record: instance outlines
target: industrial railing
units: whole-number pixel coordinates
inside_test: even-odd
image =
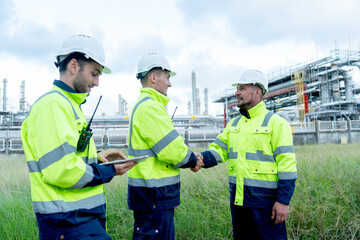
[[[95,144],[99,148],[119,148],[128,147],[128,128],[112,128],[100,127],[98,126],[93,128],[93,137]],[[13,128],[11,129],[4,129],[0,130],[0,153],[23,153],[23,148],[21,140],[20,129]],[[202,128],[200,129],[176,129],[180,135],[184,138],[186,144],[193,143],[209,143],[213,142],[217,135],[221,133],[223,129],[219,128],[210,129]]]
[[[292,126],[293,132],[294,144],[313,144],[336,143],[343,143],[360,142],[360,120],[353,120],[349,121],[320,121],[308,123],[306,126]],[[128,128],[118,128],[114,127],[110,128],[97,126],[93,128],[93,137],[95,144],[98,148],[124,148],[128,147]],[[223,130],[223,128],[210,128],[189,129],[179,128],[181,129],[176,129],[183,138],[187,145],[200,143],[205,144],[210,144]],[[21,141],[20,128],[12,128],[4,129],[0,129],[0,153],[23,153],[23,147]]]

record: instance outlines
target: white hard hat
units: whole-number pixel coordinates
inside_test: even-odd
[[[232,86],[236,86],[239,84],[252,84],[261,86],[262,92],[264,95],[267,91],[268,93],[268,82],[264,74],[261,72],[257,70],[247,70],[241,75],[240,80],[233,84],[232,85]]]
[[[105,66],[105,54],[103,48],[99,42],[90,36],[78,34],[79,35],[73,35],[67,38],[63,43],[59,51],[56,56],[57,63],[59,63],[65,59],[69,54],[76,52],[83,53],[86,58],[90,58],[99,64],[103,67],[103,73],[111,73],[111,70]]]
[[[136,77],[139,79],[141,79],[152,69],[157,67],[161,68],[170,72],[171,77],[176,75],[176,73],[172,71],[169,63],[167,59],[162,54],[156,53],[149,53],[147,54],[146,54],[139,60],[138,65]]]

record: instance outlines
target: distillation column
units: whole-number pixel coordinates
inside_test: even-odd
[[[24,79],[21,83],[20,90],[20,94],[19,109],[21,111],[26,111],[26,107],[25,92],[25,83]]]
[[[351,84],[351,75],[346,71],[345,71],[341,73],[343,73],[344,80],[345,92],[345,100],[351,102],[354,100],[354,97]],[[350,103],[347,105],[347,109],[352,111],[353,109],[354,111],[354,105]]]
[[[3,111],[6,111],[7,109],[7,79],[5,79],[7,78],[3,79]]]

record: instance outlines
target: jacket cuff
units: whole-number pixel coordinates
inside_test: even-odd
[[[181,168],[195,168],[197,164],[197,160],[196,155],[192,152],[191,152],[188,162],[180,167]]]
[[[203,160],[204,164],[203,168],[209,168],[217,165],[218,164],[214,155],[209,151],[205,151],[201,153],[203,156]]]
[[[93,168],[93,172],[94,176],[93,179],[89,183],[84,186],[86,187],[91,186],[95,186],[109,182],[110,182],[115,175],[116,173],[115,166],[113,165],[100,165],[96,163],[93,163],[89,165]]]
[[[280,180],[278,181],[278,185],[277,196],[276,201],[283,204],[288,205],[289,205],[291,198],[294,192],[295,186],[295,181],[297,180]]]

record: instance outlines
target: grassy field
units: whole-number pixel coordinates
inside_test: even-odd
[[[298,178],[294,195],[291,202],[290,216],[287,222],[289,239],[360,239],[360,144],[350,144],[346,145],[319,145],[295,146],[298,163]],[[227,171],[224,164],[214,168],[203,170],[197,173],[193,173],[189,170],[182,170],[181,176],[182,184],[181,197],[182,203],[175,213],[176,239],[199,239],[209,240],[232,239],[231,221],[228,201],[229,197]],[[3,156],[0,159],[1,163],[0,176],[0,239],[38,239],[37,228],[30,197],[28,172],[25,161],[24,156],[20,155]],[[113,239],[131,239],[133,222],[132,213],[127,207],[127,176],[119,176],[106,186],[108,206],[108,231]]]

